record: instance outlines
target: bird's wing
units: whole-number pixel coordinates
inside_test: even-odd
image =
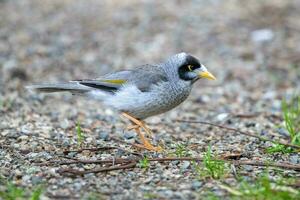
[[[126,83],[133,84],[137,86],[137,88],[143,92],[146,92],[150,90],[151,86],[156,84],[160,82],[167,81],[167,78],[165,74],[159,66],[149,65],[144,65],[135,69],[116,72],[109,74],[103,76],[96,79],[75,80],[77,82],[86,86],[103,90],[110,92],[114,92],[118,90]]]

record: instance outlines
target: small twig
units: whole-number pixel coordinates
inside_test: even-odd
[[[224,129],[235,132],[240,133],[240,134],[256,138],[262,141],[268,141],[274,143],[276,143],[287,146],[294,148],[300,149],[300,146],[288,143],[284,141],[274,140],[269,139],[255,134],[253,134],[249,132],[242,131],[238,129],[221,125],[216,124],[208,122],[202,121],[197,121],[181,120],[177,120],[178,122],[193,123],[204,124],[214,126],[219,128]]]
[[[286,169],[290,169],[298,171],[300,170],[300,165],[285,163],[267,163],[259,161],[242,161],[230,160],[218,159],[220,160],[229,162],[235,165],[245,165],[262,166],[277,167]],[[166,158],[148,158],[149,161],[157,161],[161,162],[170,161],[203,161],[203,159],[202,158],[184,157],[178,158],[168,157]]]
[[[50,163],[54,163],[58,165],[62,165],[79,164],[77,163],[84,164],[108,164],[112,163],[119,164],[133,162],[137,162],[141,159],[139,158],[136,159],[132,158],[113,158],[115,159],[99,160],[85,160],[73,159],[73,161],[64,161],[66,162],[53,161]],[[173,157],[167,157],[165,158],[148,158],[149,161],[168,162],[166,161],[202,161],[202,158],[184,157],[179,158]]]
[[[80,152],[86,151],[90,151],[94,152],[99,151],[107,151],[116,149],[127,153],[130,154],[131,154],[142,157],[144,156],[140,153],[136,152],[132,152],[128,150],[120,148],[121,147],[112,147],[106,146],[108,147],[91,148],[84,148],[76,150],[67,150],[63,151],[63,154],[67,154],[71,152],[82,153]],[[116,138],[110,138],[113,140],[124,143],[128,144],[124,141],[120,140]],[[134,144],[131,146],[135,146]]]
[[[167,157],[163,158],[148,158],[149,161],[167,162],[170,161],[203,161],[203,158],[191,157]]]
[[[53,199],[58,199],[56,200],[61,199],[78,199],[76,197],[69,195],[62,195],[64,194],[58,195],[54,195],[48,192],[46,194],[47,197]]]
[[[258,117],[260,113],[249,113],[247,114],[232,114],[233,117],[240,118],[253,118]]]
[[[298,180],[294,183],[289,184],[286,186],[290,186],[300,188],[300,181]]]
[[[66,173],[78,175],[81,175],[89,173],[107,172],[108,171],[123,169],[134,168],[141,158],[134,159],[130,158],[125,159],[121,158],[114,158],[116,159],[104,160],[80,160],[68,162],[64,162],[58,163],[59,165],[74,164],[80,163],[83,164],[109,164],[113,165],[112,167],[104,167],[96,169],[83,171],[71,169],[72,168],[63,169],[59,169],[58,173]],[[217,159],[220,160],[225,161],[238,166],[247,165],[267,167],[275,167],[292,170],[299,171],[300,171],[300,165],[293,164],[287,163],[270,163],[258,161],[250,161],[252,160],[242,161],[231,160]],[[164,158],[149,158],[147,159],[151,162],[155,161],[159,162],[182,161],[195,161],[199,162],[204,160],[202,158],[192,157],[180,157],[182,158],[174,157],[166,157]],[[113,164],[113,163],[117,164],[121,164],[121,166],[115,166]]]
[[[63,154],[67,154],[73,152],[80,153],[84,151],[93,151],[91,152],[98,151],[105,151],[109,150],[118,149],[118,147],[100,147],[98,148],[83,148],[76,150],[67,150],[63,151]]]
[[[238,196],[242,196],[243,194],[243,193],[230,187],[226,185],[222,185],[224,184],[218,186],[220,187],[220,188],[225,190],[231,194]]]
[[[136,159],[127,159],[119,158],[115,158],[112,160],[83,160],[79,160],[79,159],[71,161],[59,162],[56,161],[52,163],[56,163],[58,165],[62,165],[79,164],[77,163],[86,164],[108,164],[113,163],[118,164],[131,162],[132,161]]]
[[[229,160],[229,159],[234,160],[240,159],[243,155],[243,153],[233,153],[229,154],[226,154],[221,156],[222,159]]]
[[[133,168],[135,167],[137,163],[135,162],[131,162],[124,165],[109,167],[104,167],[90,170],[80,171],[82,170],[77,170],[69,168],[63,169],[63,168],[58,170],[58,173],[63,174],[80,175],[82,175],[92,173],[106,172],[111,171],[124,169],[128,169]]]
[[[254,166],[271,167],[275,167],[279,168],[292,170],[299,171],[300,171],[300,165],[287,163],[273,163],[257,161],[251,161],[245,160],[239,161],[231,160],[233,161],[229,161],[234,165],[249,165]]]

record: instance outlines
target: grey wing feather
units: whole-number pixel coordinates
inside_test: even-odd
[[[94,80],[97,80],[95,81],[108,80],[125,80],[127,84],[128,83],[131,83],[137,86],[141,91],[146,92],[150,90],[151,86],[152,86],[160,82],[162,82],[167,81],[167,77],[165,73],[159,66],[153,65],[144,65],[135,69],[117,72],[105,75]],[[117,84],[113,84],[109,86],[114,85],[116,89],[118,89],[123,85]]]
[[[146,92],[150,90],[152,86],[157,84],[161,82],[165,82],[168,81],[166,74],[160,66],[154,65],[145,65],[138,67],[134,72],[135,76],[133,78],[133,83],[137,85],[138,88],[142,91]]]
[[[96,80],[91,79],[87,79],[85,80],[79,80],[73,81],[80,84],[91,88],[98,89],[108,92],[114,92],[118,90],[120,88],[121,84],[108,83],[108,82]]]
[[[48,83],[40,84],[36,85],[26,86],[27,89],[39,92],[44,92],[48,93],[57,92],[61,92],[68,91],[74,94],[77,93],[84,93],[90,91],[90,88],[84,86],[77,83],[70,82],[68,83],[52,83],[46,84]]]
[[[164,71],[158,66],[152,65],[144,65],[132,70],[120,71],[105,75],[96,79],[87,79],[70,81],[69,83],[48,84],[44,84],[28,86],[26,88],[40,92],[59,92],[68,91],[74,94],[83,93],[93,90],[98,89],[102,90],[106,92],[113,92],[117,91],[126,83],[130,83],[136,85],[141,91],[146,92],[150,90],[152,86],[158,83],[164,81],[168,81]]]

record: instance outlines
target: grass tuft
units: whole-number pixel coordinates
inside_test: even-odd
[[[284,154],[291,153],[295,152],[294,149],[293,149],[290,147],[284,146],[286,145],[279,144],[275,142],[272,144],[274,145],[266,149],[266,152],[269,153],[275,153],[279,152]]]
[[[3,180],[0,180],[0,183],[5,186],[4,187],[0,188],[4,190],[0,190],[0,199],[8,200],[25,199],[35,200],[39,200],[41,195],[43,191],[43,189],[41,186],[37,186],[33,191],[29,191],[24,188],[16,186],[12,182]]]
[[[77,122],[76,127],[77,138],[77,142],[78,146],[81,146],[83,142],[84,138],[81,126],[79,122]]]
[[[33,192],[30,199],[33,200],[39,200],[42,193],[43,192],[43,188],[40,186],[36,188]]]
[[[187,157],[191,155],[189,152],[189,150],[187,146],[188,145],[182,144],[177,144],[175,150],[174,154],[178,157]]]
[[[147,157],[142,158],[144,159],[139,160],[138,166],[143,169],[148,169],[150,166],[150,162],[147,158]]]
[[[280,180],[276,182],[272,182],[268,175],[264,173],[264,174],[260,176],[254,181],[253,182],[242,180],[239,185],[239,188],[235,189],[228,186],[222,185],[220,187],[224,189],[231,194],[232,198],[230,199],[239,199],[242,197],[247,200],[248,199],[265,199],[280,200],[299,199],[300,196],[300,192],[290,187],[286,186],[282,184],[282,180]]]
[[[225,176],[225,173],[226,175],[228,171],[228,167],[227,165],[224,161],[216,159],[214,155],[212,153],[211,147],[210,145],[207,151],[204,156],[203,161],[203,167],[200,166],[195,163],[197,162],[193,162],[193,164],[198,175],[202,178],[207,178],[207,177],[215,179],[219,179]]]
[[[296,97],[295,97],[290,101],[283,100],[281,105],[283,118],[284,120],[284,126],[287,131],[288,131],[291,143],[300,146],[300,96]],[[295,150],[291,148],[278,143],[274,142],[272,147],[267,148],[267,153],[278,153],[276,152],[285,153],[291,153],[295,152]]]
[[[98,200],[107,199],[100,193],[92,192],[88,194],[86,195],[88,196],[81,198],[84,200]]]
[[[292,145],[293,144],[300,145],[300,96],[296,96],[298,97],[294,97],[290,102],[288,102],[285,100],[282,101],[282,109],[284,121],[285,128],[286,128],[290,136]]]
[[[8,200],[12,200],[24,198],[25,190],[22,188],[16,186],[12,183],[11,182],[7,182],[6,186],[5,187],[5,191],[0,191],[0,197],[3,199]]]
[[[8,99],[4,99],[0,98],[0,111],[6,111],[10,110],[13,106],[13,101],[12,101]]]
[[[160,199],[162,198],[158,195],[154,193],[148,192],[144,194],[143,197],[145,199]]]

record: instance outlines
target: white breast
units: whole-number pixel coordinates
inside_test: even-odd
[[[104,103],[109,106],[113,107],[120,111],[124,111],[129,113],[136,117],[141,119],[145,118],[165,112],[175,107],[185,100],[188,96],[190,92],[191,88],[186,86],[174,89],[173,87],[166,82],[162,82],[161,84],[155,85],[151,88],[149,92],[141,92],[135,85],[129,84],[126,85],[113,95],[111,95],[104,99]]]

